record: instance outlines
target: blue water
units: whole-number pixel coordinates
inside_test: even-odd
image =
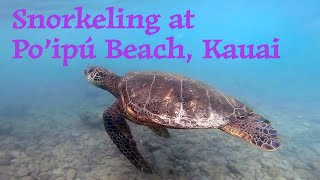
[[[320,58],[319,54],[320,40],[320,2],[316,0],[302,1],[294,0],[259,2],[251,0],[244,0],[240,2],[207,0],[199,2],[191,1],[175,2],[167,1],[137,1],[133,2],[117,1],[80,1],[74,2],[52,1],[32,1],[26,2],[14,1],[1,2],[0,13],[0,32],[1,36],[0,51],[0,122],[1,126],[0,141],[0,179],[18,179],[22,177],[32,179],[55,179],[66,176],[79,179],[148,179],[152,178],[163,179],[313,179],[319,178],[320,157],[320,141],[319,137],[320,125],[320,70]],[[115,99],[112,95],[90,85],[83,76],[83,69],[91,64],[105,67],[120,75],[133,71],[154,71],[175,72],[204,82],[240,100],[271,120],[273,126],[279,131],[282,143],[281,149],[274,152],[264,152],[246,144],[237,139],[214,130],[172,130],[173,137],[169,140],[160,139],[144,128],[130,123],[137,139],[143,140],[138,145],[157,173],[153,175],[147,175],[137,170],[120,154],[102,129],[92,128],[80,120],[84,113],[96,118],[99,127],[101,114],[105,108],[113,103]],[[126,29],[116,30],[105,29],[95,30],[80,29],[56,30],[27,29],[17,30],[12,29],[13,18],[12,13],[19,8],[26,8],[29,13],[56,14],[74,13],[73,8],[82,5],[85,12],[95,14],[104,13],[104,7],[114,6],[124,8],[124,13],[140,13],[144,15],[159,13],[162,17],[158,23],[161,27],[160,33],[150,36],[145,35],[143,30]],[[141,60],[135,59],[105,59],[106,51],[105,39],[118,39],[125,43],[143,44],[148,43],[154,45],[165,42],[165,38],[174,36],[177,43],[183,44],[187,53],[193,54],[192,62],[186,63],[184,59]],[[34,60],[26,56],[21,59],[13,59],[14,52],[13,39],[25,39],[32,43],[44,44],[45,39],[59,38],[61,44],[69,43],[82,44],[90,35],[93,39],[97,59],[85,60],[78,58],[69,61],[69,66],[63,67],[62,59],[51,59],[52,51],[45,52],[41,58]],[[271,43],[274,37],[279,38],[279,51],[280,59],[258,60],[230,60],[202,59],[204,50],[203,39],[221,39],[227,43],[244,44],[254,44]],[[191,29],[171,30],[167,26],[169,16],[176,13],[184,13],[188,9],[197,16],[192,21],[196,28]],[[149,146],[158,147],[156,151],[147,150]],[[195,152],[188,153],[193,147]],[[47,164],[48,168],[42,168]]]

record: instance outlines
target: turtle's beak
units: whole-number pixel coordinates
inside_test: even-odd
[[[87,76],[98,69],[98,67],[92,66],[91,67],[87,67],[84,71],[84,74]]]
[[[95,67],[88,67],[84,70],[84,74],[87,76],[95,70]]]
[[[97,73],[94,73],[96,69],[95,67],[87,67],[83,72],[86,78],[90,83],[95,84],[96,84],[95,79],[94,81],[96,74]]]
[[[84,69],[83,73],[84,71],[84,75],[86,75],[87,77],[88,73],[88,68]]]

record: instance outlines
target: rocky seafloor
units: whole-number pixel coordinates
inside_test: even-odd
[[[266,152],[218,130],[170,130],[171,138],[167,139],[156,136],[152,131],[145,127],[130,123],[131,129],[141,152],[152,166],[154,174],[146,174],[138,170],[122,155],[104,131],[101,119],[101,114],[106,106],[111,105],[112,99],[109,104],[104,100],[92,99],[93,100],[67,104],[39,106],[21,106],[20,110],[14,107],[7,107],[0,115],[0,165],[0,180],[21,179],[27,180],[38,179],[66,180],[79,179],[194,179],[279,179],[318,179],[320,175],[319,169],[320,165],[320,158],[319,124],[312,123],[312,119],[319,119],[318,114],[309,113],[309,117],[299,114],[282,111],[274,114],[268,114],[273,119],[279,119],[272,124],[281,133],[282,147],[276,152]],[[266,106],[264,112],[271,112],[271,107]]]

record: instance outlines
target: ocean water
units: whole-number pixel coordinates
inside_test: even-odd
[[[233,1],[229,0],[221,1],[212,0],[194,1],[149,1],[145,0],[133,1],[53,1],[12,1],[1,2],[0,13],[0,76],[0,179],[175,179],[319,179],[320,155],[320,94],[320,58],[319,54],[320,40],[320,3],[316,0],[291,0],[258,2],[253,0]],[[279,131],[282,146],[274,152],[266,152],[236,138],[215,129],[198,130],[169,130],[172,137],[168,139],[158,137],[146,127],[128,122],[141,153],[152,166],[155,174],[146,174],[135,168],[119,151],[105,132],[102,121],[102,112],[116,100],[111,94],[89,84],[83,74],[83,70],[90,65],[102,66],[120,75],[134,71],[157,71],[178,73],[206,83],[240,100],[271,121],[274,128]],[[158,24],[162,27],[156,35],[146,36],[143,29],[54,29],[13,29],[11,24],[15,21],[12,14],[16,9],[27,8],[27,13],[56,14],[62,15],[74,12],[73,8],[83,6],[85,12],[93,14],[105,13],[104,8],[112,6],[124,9],[124,14],[137,13],[145,15],[156,13],[162,16]],[[186,63],[185,59],[155,59],[145,60],[118,58],[120,59],[104,59],[107,50],[104,39],[118,39],[125,43],[143,44],[148,43],[154,45],[166,42],[165,38],[174,36],[176,41],[184,45],[186,52],[193,54],[192,62]],[[52,59],[52,50],[48,50],[38,59],[32,59],[25,54],[23,59],[14,59],[13,39],[24,39],[32,43],[44,44],[46,39],[60,38],[60,45],[68,43],[80,44],[85,42],[90,35],[92,37],[97,58],[90,60],[77,57],[69,61],[69,66],[64,67],[62,59]],[[225,43],[246,44],[271,44],[274,37],[279,38],[279,59],[257,60],[237,60],[202,59],[204,48],[202,39],[222,39]],[[185,12],[189,10],[196,15],[192,22],[196,26],[191,29],[172,30],[167,27],[168,17],[173,14]]]

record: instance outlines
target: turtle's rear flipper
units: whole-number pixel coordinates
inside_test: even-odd
[[[138,151],[136,142],[134,140],[129,127],[125,120],[123,116],[119,113],[120,109],[117,102],[116,102],[104,112],[103,116],[104,124],[106,131],[112,140],[116,145],[122,154],[126,156],[131,162],[131,163],[139,169],[145,172],[152,173],[152,169],[151,168],[147,162]]]
[[[261,116],[250,115],[242,119],[235,120],[229,124],[223,127],[219,128],[219,129],[232,135],[240,138],[250,143],[260,147],[265,150],[269,151],[273,151],[274,150],[280,146],[280,144],[278,136],[277,131],[272,128]]]
[[[153,127],[149,126],[149,130],[150,129],[156,134],[161,137],[168,138],[170,138],[171,137],[169,132],[166,128],[162,127]]]

